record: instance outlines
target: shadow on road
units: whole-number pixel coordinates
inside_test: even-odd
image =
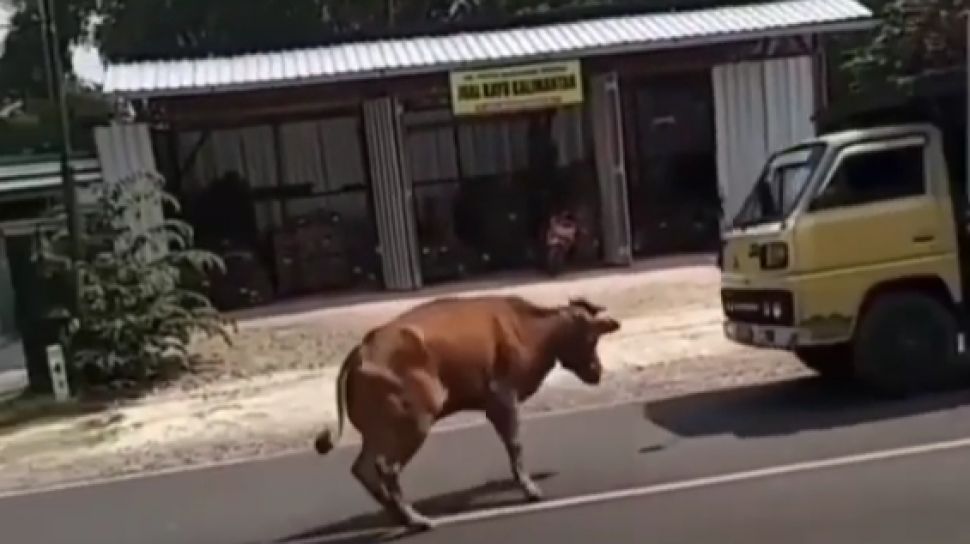
[[[280,539],[276,544],[310,544],[316,542],[331,544],[354,544],[379,541],[385,542],[402,538],[411,535],[393,529],[389,519],[381,510],[373,513],[356,516]],[[414,502],[415,508],[422,513],[433,517],[449,515],[481,509],[508,506],[523,503],[524,499],[515,481],[509,480],[493,481],[467,489],[435,496]],[[553,471],[533,474],[534,481],[541,482],[556,476]]]
[[[706,392],[644,404],[644,417],[651,422],[679,436],[690,437],[730,434],[740,437],[760,437],[793,434],[804,431],[844,427],[951,409],[970,404],[970,392],[963,391],[917,397],[903,400],[888,400],[871,397],[850,386],[832,384],[814,376],[790,381]]]

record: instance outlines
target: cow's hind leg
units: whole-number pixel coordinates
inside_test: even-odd
[[[519,418],[517,393],[512,389],[497,385],[492,388],[492,394],[486,410],[486,416],[493,426],[506,448],[512,473],[515,480],[530,501],[538,501],[542,499],[542,492],[525,469],[523,459],[522,446],[519,434]]]
[[[378,466],[378,456],[371,446],[365,440],[360,453],[353,465],[351,471],[354,476],[373,499],[386,509],[389,509],[391,504],[389,492],[384,487],[381,475]]]
[[[389,494],[388,510],[396,517],[400,523],[417,530],[430,530],[436,525],[432,519],[420,513],[408,502],[404,498],[398,479],[402,467],[398,464],[390,462],[380,458],[377,465]]]
[[[425,440],[430,429],[431,422],[430,418],[419,418],[428,420],[420,422],[411,418],[404,418],[400,425],[386,433],[386,440],[377,459],[376,466],[381,478],[383,487],[388,492],[388,510],[402,523],[416,530],[430,530],[436,525],[433,520],[417,511],[404,497],[399,481],[399,474],[417,452]]]

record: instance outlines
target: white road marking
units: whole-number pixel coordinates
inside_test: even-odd
[[[435,518],[438,527],[472,523],[508,517],[592,505],[608,502],[677,492],[781,476],[878,462],[961,449],[970,448],[970,437],[959,439],[803,462],[686,480],[546,501],[542,502],[494,508],[451,515]],[[306,543],[323,544],[352,536],[383,535],[389,530],[372,529],[324,536],[305,541]],[[290,544],[300,544],[300,540]]]
[[[481,521],[502,517],[582,506],[612,501],[663,494],[792,474],[878,462],[966,448],[970,448],[970,437],[960,439],[885,450],[790,464],[667,483],[560,499],[544,502],[497,508],[442,517],[436,520],[441,526]]]

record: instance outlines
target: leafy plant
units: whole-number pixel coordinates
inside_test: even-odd
[[[137,382],[142,383],[160,376],[174,365],[184,370],[189,364],[189,347],[194,335],[218,336],[230,343],[230,322],[221,316],[203,293],[188,286],[205,284],[204,279],[210,271],[224,272],[226,266],[217,255],[193,248],[193,229],[181,220],[162,217],[163,206],[177,212],[178,202],[163,190],[162,179],[152,175],[138,175],[114,184],[103,183],[92,189],[95,197],[82,240],[80,258],[76,261],[71,258],[69,233],[64,220],[56,231],[40,236],[36,255],[42,270],[54,287],[70,285],[72,276],[78,281],[80,295],[75,304],[63,304],[53,310],[52,317],[63,320],[62,337],[82,386]]]
[[[970,0],[869,0],[879,18],[879,23],[865,43],[852,51],[843,66],[852,76],[856,90],[879,89],[888,82],[900,86],[906,86],[921,75],[963,66],[966,56],[966,15],[970,5]]]

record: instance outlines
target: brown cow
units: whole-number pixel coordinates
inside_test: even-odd
[[[430,529],[434,524],[403,499],[397,475],[420,448],[435,421],[460,411],[484,411],[506,447],[514,478],[529,500],[541,500],[540,490],[524,468],[519,433],[518,405],[535,393],[557,361],[587,384],[598,384],[603,374],[596,347],[601,336],[619,330],[619,322],[601,315],[604,309],[583,299],[573,300],[567,305],[554,308],[539,307],[517,297],[441,298],[415,307],[386,324],[370,331],[344,360],[337,379],[338,428],[335,436],[328,428],[317,437],[314,447],[323,456],[340,440],[347,417],[362,435],[362,449],[351,470],[370,495],[401,523],[416,529]]]

